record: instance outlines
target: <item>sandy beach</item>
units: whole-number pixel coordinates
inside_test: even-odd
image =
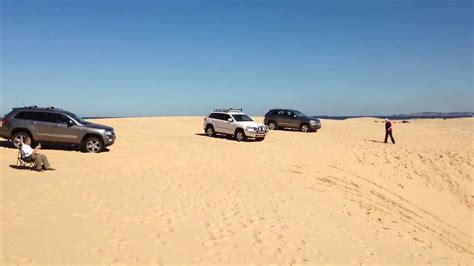
[[[154,264],[192,263],[209,264],[325,264],[407,264],[430,263],[451,265],[456,263],[469,264],[474,261],[473,131],[474,119],[430,120],[413,120],[406,124],[396,122],[393,127],[397,145],[383,144],[384,124],[369,118],[342,121],[322,120],[323,128],[317,133],[304,133],[289,131],[271,131],[263,142],[238,142],[225,138],[210,138],[202,134],[203,117],[162,117],[152,118],[101,119],[94,122],[113,126],[118,135],[117,143],[101,154],[88,154],[72,150],[50,149],[43,150],[57,171],[40,173],[15,168],[17,150],[5,147],[5,141],[0,148],[1,203],[0,207],[1,265],[34,264]]]

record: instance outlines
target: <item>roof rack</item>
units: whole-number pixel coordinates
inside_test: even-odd
[[[29,106],[19,107],[15,107],[11,108],[14,110],[23,109],[31,109],[46,110],[50,110],[55,111],[53,110],[63,111],[62,109],[54,107],[55,106],[45,107],[39,107],[36,105],[33,105]]]
[[[240,109],[234,108],[227,108],[229,109],[217,108],[219,109],[214,109],[214,112],[227,112],[225,113],[230,112],[242,112],[243,110],[241,107]]]

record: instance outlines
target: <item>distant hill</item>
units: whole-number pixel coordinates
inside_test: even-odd
[[[401,117],[405,117],[424,118],[451,118],[468,117],[472,117],[474,113],[472,112],[449,112],[445,113],[441,112],[417,112],[419,113],[405,114],[397,114],[393,116]]]
[[[418,113],[406,114],[382,115],[371,115],[369,116],[381,119],[388,118],[392,120],[418,119],[442,119],[459,118],[472,117],[474,116],[474,112],[445,112],[447,113],[439,112],[420,112]],[[316,117],[327,119],[343,120],[351,118],[356,118],[367,117],[366,115],[358,116],[340,116],[320,115],[316,115]]]

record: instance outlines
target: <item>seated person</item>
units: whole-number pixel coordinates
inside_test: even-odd
[[[44,170],[42,169],[48,170],[52,170],[54,171],[55,169],[51,167],[47,158],[45,154],[40,154],[39,151],[41,148],[41,144],[40,144],[34,149],[31,148],[31,140],[29,137],[25,137],[23,141],[23,143],[21,147],[21,155],[22,159],[26,159],[27,161],[30,157],[32,162],[33,161],[34,161],[36,166],[35,170],[40,171]]]

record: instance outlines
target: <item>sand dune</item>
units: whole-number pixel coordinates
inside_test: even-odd
[[[309,134],[287,131],[272,131],[264,141],[239,143],[225,138],[210,138],[202,135],[202,117],[106,119],[97,122],[115,126],[119,141],[107,153],[94,154],[52,149],[44,150],[57,171],[40,173],[12,168],[17,153],[15,149],[0,147],[1,210],[1,264],[88,264],[253,263],[308,263],[312,264],[331,263],[410,263],[470,264],[474,258],[473,233],[473,125],[474,119],[434,120],[415,120],[408,124],[394,123],[394,134],[398,144],[383,144],[384,125],[371,118],[342,121],[323,120],[323,130]]]

